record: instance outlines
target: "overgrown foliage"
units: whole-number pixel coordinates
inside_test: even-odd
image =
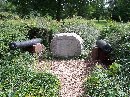
[[[102,14],[103,16],[105,4],[104,0],[90,0],[92,1],[82,0],[53,0],[54,1],[46,0],[42,1],[40,0],[34,1],[36,0],[26,0],[18,1],[10,0],[6,0],[9,2],[6,4],[10,3],[10,8],[11,6],[13,10],[15,5],[16,10],[20,15],[25,16],[23,15],[28,15],[33,13],[33,15],[37,15],[39,14],[43,16],[47,14],[51,16],[55,19],[59,20],[67,17],[73,17],[71,16],[76,15],[89,18],[100,18]]]
[[[87,78],[85,83],[86,89],[86,94],[85,94],[86,96],[103,97],[116,97],[114,96],[123,97],[129,97],[129,81],[128,70],[125,66],[125,71],[126,72],[122,71],[122,68],[120,64],[114,63],[113,63],[108,70],[105,70],[102,66],[98,65],[96,67],[94,71],[90,76],[90,77]]]
[[[0,66],[1,64],[0,73],[0,96],[3,97],[18,97],[33,96],[37,96],[42,97],[40,96],[47,97],[56,97],[59,95],[60,83],[56,76],[53,75],[49,73],[39,72],[34,71],[33,68],[35,57],[27,52],[23,51],[19,49],[15,50],[11,50],[9,47],[9,43],[15,41],[20,41],[27,40],[28,38],[27,34],[29,29],[30,28],[26,27],[33,23],[28,23],[31,21],[21,20],[23,19],[15,20],[9,20],[5,19],[1,21],[0,22]]]
[[[83,42],[85,52],[89,51],[95,43],[99,35],[99,30],[97,30],[94,26],[93,22],[89,21],[85,21],[87,20],[80,18],[82,17],[76,17],[72,19],[65,19],[64,21],[64,25],[62,25],[60,31],[58,32],[67,33],[75,33],[81,36],[81,37],[84,41],[84,44]]]
[[[82,37],[84,41],[84,44],[85,52],[88,52],[91,48],[97,39],[103,39],[109,42],[112,46],[113,50],[111,54],[111,59],[115,60],[115,62],[107,69],[105,69],[101,66],[97,64],[94,70],[91,75],[87,78],[86,77],[85,83],[86,91],[84,95],[86,96],[103,97],[116,97],[114,96],[121,97],[129,97],[129,84],[130,58],[130,53],[129,55],[130,47],[130,25],[129,23],[123,24],[125,23],[121,23],[111,22],[107,23],[107,26],[101,29],[97,30],[94,25],[91,21],[86,21],[86,20],[79,17],[76,17],[72,19],[65,19],[64,21],[58,22],[54,20],[53,21],[51,17],[41,18],[43,17],[38,17],[27,19],[13,18],[16,17],[11,15],[11,19],[9,14],[1,13],[2,20],[0,20],[0,66],[1,64],[0,73],[0,96],[4,97],[5,96],[13,97],[18,96],[22,97],[29,96],[57,97],[59,94],[60,85],[59,81],[56,77],[49,73],[36,72],[32,70],[35,58],[27,52],[20,50],[19,49],[14,51],[9,49],[9,48],[8,44],[13,41],[19,41],[26,40],[29,38],[28,33],[30,29],[34,28],[38,29],[39,32],[38,32],[36,37],[43,38],[43,39],[46,37],[43,37],[45,31],[47,33],[45,34],[51,33],[52,35],[55,33],[67,32],[68,33],[72,32],[76,33]],[[45,44],[47,43],[47,46],[49,43],[45,42]],[[49,32],[52,31],[53,33]],[[100,32],[98,31],[101,30]]]
[[[112,46],[113,50],[111,58],[112,56],[114,60],[129,59],[130,59],[129,53],[130,47],[130,35],[129,37],[130,33],[129,31],[130,29],[130,24],[128,23],[124,24],[122,23],[110,22],[108,26],[103,28],[103,30],[101,32],[100,39],[104,39],[109,42]]]
[[[127,24],[126,24],[111,22],[110,24],[101,31],[101,34],[100,39],[104,39],[110,43],[112,45],[113,51],[111,54],[111,58],[115,60],[115,61],[107,70],[102,67],[103,66],[97,65],[97,66],[89,77],[88,77],[85,82],[86,90],[85,96],[86,95],[97,97],[116,97],[114,96],[123,97],[129,97],[129,89],[130,89],[129,85],[130,75],[129,77],[130,63],[130,52],[129,54],[130,48],[130,35],[129,31],[130,27],[129,23]]]
[[[111,13],[112,17],[112,19],[118,21],[119,22],[123,21],[124,22],[128,22],[130,19],[130,9],[129,11],[130,7],[130,1],[128,0],[109,0],[109,5],[108,10],[109,8],[109,13]]]
[[[84,41],[83,43],[84,47],[84,49],[83,56],[88,54],[90,49],[91,49],[98,37],[100,33],[99,32],[94,25],[95,24],[91,21],[88,21],[80,17],[75,17],[71,19],[64,19],[63,21],[59,22],[58,22],[54,20],[52,20],[52,18],[48,16],[43,18],[37,17],[35,18],[36,22],[35,20],[35,25],[30,28],[28,35],[29,35],[31,39],[32,38],[36,37],[44,39],[43,40],[43,44],[49,49],[50,44],[51,40],[56,33],[75,33],[81,36]],[[51,51],[47,51],[50,56],[49,52]]]
[[[6,12],[5,11],[16,13],[20,15],[22,17],[27,16],[25,17],[30,17],[30,15],[39,16],[43,16],[48,15],[53,17],[53,19],[57,19],[59,22],[61,18],[62,19],[69,17],[73,17],[74,15],[79,16],[81,16],[88,19],[94,19],[94,18],[98,20],[103,19],[110,19],[115,20],[119,22],[123,21],[124,22],[128,22],[130,19],[130,1],[128,0],[52,0],[54,1],[48,0],[43,0],[45,1],[37,0],[1,0],[0,3],[0,11]]]

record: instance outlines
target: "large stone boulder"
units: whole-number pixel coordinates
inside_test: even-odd
[[[58,57],[63,57],[65,58],[69,57],[78,56],[80,55],[83,48],[83,40],[80,36],[75,33],[59,33],[61,34],[56,34],[52,40],[50,46],[53,56]]]

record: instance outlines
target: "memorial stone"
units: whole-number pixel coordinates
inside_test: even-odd
[[[63,57],[67,58],[68,57],[79,56],[81,54],[83,47],[83,40],[80,36],[75,33],[59,33],[61,34],[56,34],[52,40],[50,46],[53,56],[59,57]]]

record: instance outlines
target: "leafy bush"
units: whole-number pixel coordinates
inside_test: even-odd
[[[11,23],[7,21],[4,21],[0,23],[0,53],[1,57],[5,57],[4,56],[6,57],[6,53],[8,53],[10,51],[9,46],[8,46],[10,42],[15,41],[21,41],[26,39],[26,29],[23,27],[26,25],[23,24],[19,25],[21,24],[15,25],[14,25]]]
[[[91,76],[86,79],[85,84],[86,88],[86,92],[85,96],[89,96],[87,95],[94,97],[117,97],[115,96],[120,97],[129,97],[129,80],[128,75],[126,76],[122,71],[121,73],[121,68],[120,66],[122,65],[115,63],[113,63],[108,70],[105,70],[102,66],[98,65],[97,66],[93,72],[92,72]],[[127,70],[126,72],[128,72]]]
[[[114,59],[116,63],[113,63],[107,70],[98,65],[97,66],[92,73],[89,78],[86,79],[85,84],[86,90],[85,95],[87,95],[97,97],[129,97],[129,79],[130,61],[130,57],[129,53],[130,49],[130,36],[129,38],[130,32],[129,33],[130,27],[130,25],[128,24],[120,24],[115,22],[111,22],[109,25],[102,30],[99,38],[108,41],[112,46],[113,50],[111,54],[111,59]]]
[[[28,38],[27,34],[28,30],[27,25],[29,24],[26,22],[23,21],[25,20],[3,20],[5,21],[0,21],[0,62],[1,66],[0,71],[0,96],[3,97],[15,97],[36,96],[55,97],[57,97],[59,92],[60,86],[59,80],[56,77],[49,73],[38,73],[33,71],[33,68],[32,70],[34,59],[35,61],[34,56],[33,56],[27,52],[24,52],[18,49],[14,51],[14,50],[9,49],[9,43],[13,41],[18,41],[27,40]]]
[[[32,37],[30,38],[38,37],[43,39],[43,44],[47,47],[49,48],[50,43],[52,38],[53,38],[54,34],[59,33],[76,33],[82,37],[84,41],[84,50],[83,55],[87,55],[89,51],[92,47],[97,39],[100,33],[99,32],[94,26],[95,25],[91,22],[93,21],[88,21],[79,17],[77,17],[70,19],[64,19],[63,21],[59,22],[58,22],[54,20],[52,20],[52,18],[48,16],[47,16],[43,18],[41,17],[37,17],[33,20],[33,18],[31,19],[36,23],[35,25],[31,27],[31,29],[28,34],[28,35]],[[48,53],[48,50],[46,55],[51,55],[49,50],[49,52]]]
[[[49,31],[48,29],[42,28],[32,27],[34,28],[30,28],[30,30],[28,32],[29,39],[38,38],[42,38],[42,41],[45,47],[49,48],[51,41],[52,37],[53,38],[52,34],[53,34],[51,30]]]
[[[12,3],[5,1],[7,0],[1,0],[0,3],[0,12],[14,12],[15,14],[16,10],[16,5],[15,7]]]
[[[97,39],[100,33],[99,32],[94,26],[92,22],[91,21],[87,21],[81,18],[77,17],[76,17],[72,19],[68,19],[64,20],[64,25],[61,25],[61,27],[60,32],[65,33],[76,33],[81,36],[84,41],[84,46],[85,52],[86,52],[92,48],[92,47],[95,43],[95,42]]]
[[[129,59],[130,57],[128,54],[130,49],[130,45],[129,40],[130,42],[130,35],[129,37],[130,33],[129,31],[130,29],[130,24],[122,24],[114,22],[113,24],[113,22],[111,23],[101,31],[100,39],[104,39],[109,42],[112,46],[113,50],[112,55],[113,58],[117,60],[120,59],[118,60],[123,59]]]
[[[18,15],[16,15],[6,12],[0,12],[0,19],[4,20],[9,19],[15,19],[16,20],[20,19]]]
[[[0,96],[9,96],[13,97],[16,96],[20,97],[31,96],[39,96],[52,97],[57,97],[59,92],[60,85],[59,81],[56,77],[51,74],[47,73],[36,73],[31,70],[30,63],[32,63],[33,64],[29,57],[30,55],[24,53],[22,56],[20,53],[19,57],[16,52],[16,55],[14,54],[8,57],[7,56],[6,63],[4,59],[2,62],[0,62],[2,64],[1,69],[1,77],[0,92],[1,90]]]
[[[9,96],[13,97],[16,96],[20,97],[31,96],[41,96],[50,97],[52,96],[57,97],[59,92],[59,81],[56,77],[51,74],[47,73],[37,73],[32,71],[30,65],[31,62],[33,64],[29,54],[25,53],[18,55],[17,51],[16,54],[10,55],[8,58],[7,56],[6,63],[4,59],[2,63],[1,61],[2,66],[1,75],[1,86],[0,84],[1,92],[0,96]]]

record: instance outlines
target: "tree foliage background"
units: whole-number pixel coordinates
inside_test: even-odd
[[[53,19],[57,19],[58,20],[63,19],[69,17],[73,17],[74,15],[78,16],[82,16],[84,18],[90,19],[94,19],[94,18],[98,20],[101,19],[112,19],[118,21],[125,21],[125,22],[130,20],[130,1],[128,0],[0,0],[0,6],[1,4],[0,10],[3,11],[9,11],[14,12],[18,14],[22,17],[32,14],[35,15],[39,15],[43,16],[48,15],[53,17]]]

